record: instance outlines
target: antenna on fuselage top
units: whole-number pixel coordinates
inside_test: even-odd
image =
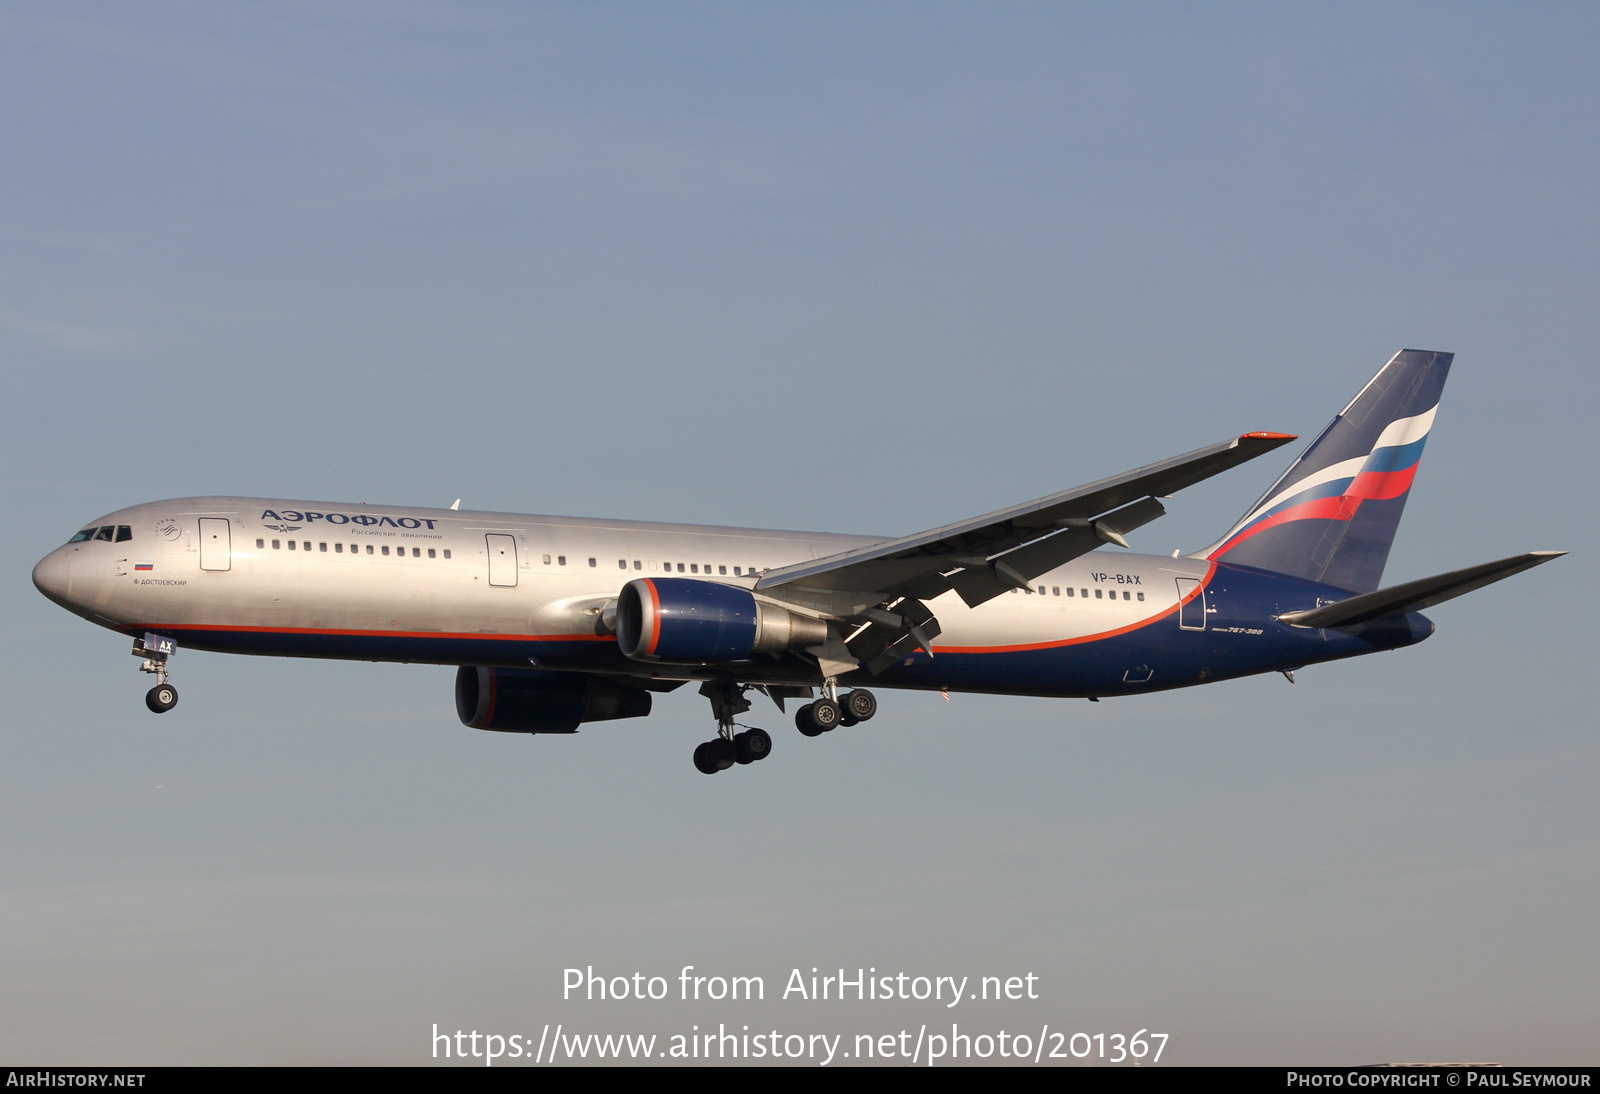
[[[454,502],[449,508],[452,510],[458,511],[461,503],[461,498],[457,498]]]

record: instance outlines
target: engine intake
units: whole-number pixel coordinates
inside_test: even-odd
[[[643,578],[631,581],[621,590],[616,607],[616,626],[619,648],[624,655],[637,660],[694,663],[747,660],[754,653],[822,645],[827,640],[827,623],[757,600],[750,590],[717,582],[676,578]]]
[[[483,730],[531,733],[573,733],[584,722],[648,716],[652,705],[651,693],[588,674],[474,666],[459,667],[454,690],[458,716],[464,725]]]

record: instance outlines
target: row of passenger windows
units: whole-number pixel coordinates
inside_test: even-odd
[[[76,543],[88,541],[124,542],[132,539],[130,526],[122,525],[118,526],[101,526],[97,528],[88,528],[81,531],[67,542]]]
[[[1013,589],[1012,593],[1025,592],[1029,594],[1090,598],[1090,589],[1066,587],[1064,595],[1061,586],[1040,586],[1023,590]],[[713,575],[713,564],[685,563],[662,562],[659,567],[665,572],[690,573]],[[364,545],[366,555],[391,556],[391,546],[368,544],[350,544],[348,550],[351,555],[359,554]],[[69,542],[78,542],[89,539],[111,539],[112,526],[97,529],[85,529]],[[287,550],[312,551],[312,542],[287,540]],[[1096,599],[1117,599],[1118,591],[1095,588],[1092,595]],[[753,576],[758,571],[753,567],[733,566],[732,576]],[[1134,593],[1123,589],[1121,599],[1143,602],[1146,596],[1142,591]],[[128,525],[116,528],[116,541],[132,538]],[[645,570],[646,561],[635,559],[630,566],[636,571]],[[393,550],[394,557],[406,557],[406,546],[396,546]],[[410,547],[411,558],[423,557],[423,548]],[[567,566],[567,555],[554,556],[555,565]],[[332,553],[345,554],[345,544],[335,542]],[[716,574],[726,576],[730,572],[727,565],[717,565]],[[618,559],[619,570],[629,570],[628,559]],[[426,558],[440,557],[434,548],[426,548]],[[597,557],[588,557],[588,568],[598,568]],[[273,538],[270,549],[280,550],[282,541]],[[328,542],[318,542],[319,552],[328,553]],[[657,572],[657,562],[651,559],[648,563],[649,572]],[[256,539],[257,549],[266,549],[266,540]],[[544,565],[552,565],[552,555],[542,555]],[[444,559],[452,558],[451,549],[446,548],[441,551]]]
[[[369,543],[364,545],[366,555],[380,554],[384,556],[391,556],[391,548],[389,544],[375,545]],[[309,552],[314,548],[311,542],[287,540],[287,549],[291,551],[299,549]],[[393,550],[393,557],[406,557],[407,546],[396,546]],[[355,555],[360,554],[363,545],[351,543],[348,547],[348,554]],[[346,550],[345,544],[337,542],[332,545],[332,553],[343,554]],[[423,549],[418,547],[410,547],[411,558],[423,558]],[[426,557],[431,559],[439,557],[438,548],[426,548]],[[271,550],[282,550],[282,541],[274,538],[271,542]],[[320,553],[329,553],[329,543],[319,542],[317,546]],[[266,549],[266,540],[257,538],[255,546],[259,549]],[[449,560],[452,556],[451,549],[442,549],[442,557]]]
[[[713,574],[713,565],[693,563],[682,563],[664,562],[660,564],[660,570],[671,573],[675,565],[677,573]],[[646,570],[656,572],[658,568],[657,561],[633,559],[631,565],[634,571]],[[755,567],[733,566],[732,576],[754,576],[757,572]],[[558,554],[555,558],[555,565],[567,566],[567,556]],[[725,576],[729,574],[729,567],[725,565],[718,565],[715,570],[717,574]],[[629,559],[618,559],[619,570],[625,571],[629,569]],[[595,568],[599,565],[596,557],[588,557],[587,562],[589,568]],[[545,553],[542,557],[544,565],[552,565],[552,555]]]
[[[1025,590],[1012,589],[1013,593],[1025,591],[1029,595],[1037,594],[1042,596],[1046,595],[1063,596],[1063,589],[1058,586],[1051,586],[1048,595],[1046,586],[1039,586],[1036,590],[1031,587]],[[1093,592],[1094,598],[1116,600],[1118,595],[1116,590],[1107,590],[1097,587]],[[1145,599],[1143,591],[1133,594],[1124,589],[1121,593],[1121,599],[1125,601],[1136,599],[1142,603]],[[1074,588],[1066,587],[1064,596],[1073,598],[1076,594]],[[1089,588],[1081,588],[1081,597],[1087,599],[1090,595]]]

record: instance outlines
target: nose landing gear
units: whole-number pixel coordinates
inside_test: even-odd
[[[147,692],[145,700],[148,709],[155,713],[165,713],[176,705],[178,698],[177,690],[171,684],[158,684]]]
[[[158,714],[171,710],[178,702],[178,691],[169,681],[168,658],[177,651],[177,643],[169,638],[147,632],[144,637],[133,642],[132,655],[146,658],[140,666],[140,672],[155,674],[158,683],[147,692],[145,699],[148,710]]]

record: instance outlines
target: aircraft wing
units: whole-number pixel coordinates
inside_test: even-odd
[[[898,614],[879,607],[893,600],[922,601],[953,589],[972,607],[1014,588],[1026,587],[1033,578],[1107,542],[1127,546],[1124,534],[1165,513],[1156,496],[1167,495],[1295,440],[1293,434],[1251,433],[1105,479],[957,523],[766,572],[757,584],[756,591],[778,600],[810,605],[829,614],[875,623],[890,646],[897,644],[894,635],[916,642],[911,648],[927,648],[922,638],[937,636],[937,624],[924,606],[900,604]],[[870,659],[851,639],[851,653]],[[860,648],[871,651],[879,643],[867,640]]]

